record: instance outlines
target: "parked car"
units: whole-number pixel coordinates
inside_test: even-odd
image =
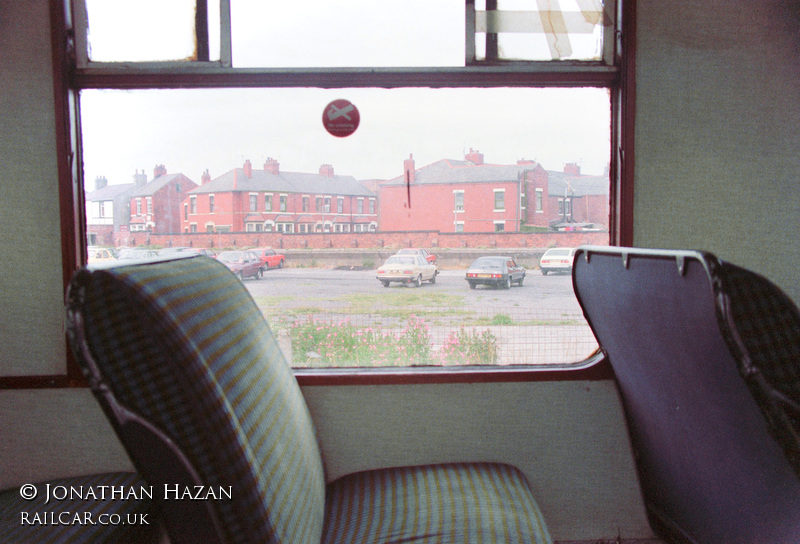
[[[545,252],[540,260],[539,267],[543,275],[553,272],[567,273],[571,274],[576,248],[551,248]]]
[[[466,273],[466,279],[471,289],[475,289],[477,285],[487,285],[509,289],[514,282],[522,286],[526,273],[526,269],[516,263],[512,257],[502,256],[485,256],[477,259],[472,263]]]
[[[166,256],[171,255],[192,249],[193,248],[187,247],[166,247],[157,251],[158,256]]]
[[[422,248],[405,248],[400,250],[395,254],[400,255],[421,255],[426,261],[430,263],[435,264],[437,259],[436,255],[429,253],[426,249]]]
[[[158,256],[158,252],[154,250],[143,248],[121,248],[116,259],[123,260],[136,260],[153,258]]]
[[[432,284],[436,283],[436,278],[438,274],[438,268],[434,265],[425,260],[425,258],[418,254],[416,255],[394,255],[388,258],[382,266],[377,269],[377,279],[382,283],[384,287],[389,287],[390,283],[394,282],[412,284],[417,287],[421,286],[422,281],[428,281]]]
[[[272,248],[259,248],[254,250],[253,250],[257,255],[265,266],[266,269],[275,268],[282,268],[285,263],[285,255],[278,253]]]
[[[179,252],[180,254],[201,255],[217,259],[217,254],[213,251],[209,249],[205,248],[185,248]]]
[[[256,279],[263,277],[264,265],[255,252],[251,251],[223,251],[218,255],[217,259],[224,264],[242,280],[247,277],[252,277]]]
[[[107,261],[111,261],[117,259],[112,249],[94,246],[88,246],[87,249],[87,259],[89,263],[93,263]]]

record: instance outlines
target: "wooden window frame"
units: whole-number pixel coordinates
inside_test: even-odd
[[[62,278],[65,291],[74,271],[86,263],[84,185],[81,163],[82,152],[80,134],[79,91],[85,89],[112,89],[254,87],[382,87],[389,88],[409,86],[439,88],[471,86],[476,87],[601,87],[611,89],[610,219],[609,236],[611,245],[630,246],[633,241],[634,136],[636,0],[618,0],[616,7],[619,23],[614,42],[614,66],[590,65],[586,63],[558,62],[531,71],[528,64],[488,63],[460,68],[323,69],[313,70],[267,69],[233,69],[225,65],[230,60],[230,42],[223,39],[220,63],[213,64],[201,60],[184,67],[179,73],[168,73],[148,63],[132,72],[129,66],[108,67],[78,66],[75,56],[80,49],[72,28],[73,16],[70,0],[50,0],[50,14],[56,147],[62,242]],[[444,367],[389,369],[346,369],[294,370],[301,385],[457,383],[528,381],[604,380],[613,378],[610,365],[597,353],[583,362],[551,368],[517,366],[505,368],[483,367],[457,369]],[[87,387],[76,361],[68,350],[65,374],[0,377],[0,388]]]

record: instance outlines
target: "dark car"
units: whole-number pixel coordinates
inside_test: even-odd
[[[467,271],[465,280],[469,283],[469,288],[474,289],[478,285],[486,285],[508,289],[515,283],[522,287],[526,272],[524,267],[517,265],[513,258],[504,256],[489,256],[478,258],[472,263]]]
[[[224,264],[242,280],[247,277],[252,277],[256,279],[263,277],[264,265],[254,251],[223,251],[216,258]]]

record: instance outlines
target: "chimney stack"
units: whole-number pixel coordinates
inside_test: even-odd
[[[279,173],[279,162],[269,156],[264,164],[264,170],[269,173],[276,175],[280,174]]]
[[[133,177],[135,186],[137,188],[141,187],[147,184],[147,177],[145,173],[144,168],[140,174],[137,168]]]
[[[413,154],[410,154],[408,159],[404,159],[404,180],[412,184],[415,180],[415,162],[413,158]]]
[[[484,165],[484,158],[483,154],[476,150],[470,149],[469,153],[465,157],[466,160],[476,165]]]
[[[334,171],[332,165],[328,164],[324,164],[320,166],[319,173],[321,175],[331,178],[334,176]]]
[[[211,177],[208,169],[206,169],[201,176],[201,185],[208,183],[211,179]]]
[[[576,163],[568,163],[564,165],[564,173],[575,176],[581,176],[581,171],[580,166]]]
[[[243,167],[244,173],[244,174],[248,179],[252,179],[252,164],[251,162],[248,158],[244,163]]]
[[[162,176],[167,174],[167,170],[165,166],[166,165],[161,164],[160,165],[156,165],[154,169],[154,179]]]
[[[107,178],[103,176],[98,176],[95,180],[95,190],[99,190],[105,188],[108,184]]]

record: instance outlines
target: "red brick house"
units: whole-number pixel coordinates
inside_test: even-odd
[[[165,165],[157,165],[154,170],[154,178],[148,182],[141,178],[137,177],[137,185],[130,197],[130,216],[129,231],[134,232],[148,231],[157,234],[181,233],[181,206],[187,192],[197,187],[196,183],[181,173],[168,174]]]
[[[208,172],[203,174],[201,185],[190,191],[182,205],[182,232],[361,232],[376,231],[378,223],[377,196],[352,176],[335,175],[332,165],[323,164],[317,173],[283,172],[277,160],[269,158],[261,169],[254,169],[248,159],[241,168],[236,168],[212,180]]]
[[[404,175],[379,184],[380,215],[379,222],[381,231],[435,230],[442,232],[485,232],[518,231],[525,225],[561,228],[560,223],[576,225],[585,221],[604,227],[608,221],[608,178],[581,176],[575,165],[567,165],[570,173],[548,172],[536,161],[522,160],[515,165],[485,164],[481,153],[471,149],[464,160],[443,159],[417,170],[412,156],[404,161]]]
[[[557,230],[573,230],[579,228],[607,228],[610,210],[609,197],[609,179],[607,174],[602,176],[582,176],[578,165],[570,163],[565,166],[563,172],[547,171],[547,177],[543,180],[539,178],[531,180],[527,187],[528,201],[527,220],[526,224],[543,227],[550,227]]]

